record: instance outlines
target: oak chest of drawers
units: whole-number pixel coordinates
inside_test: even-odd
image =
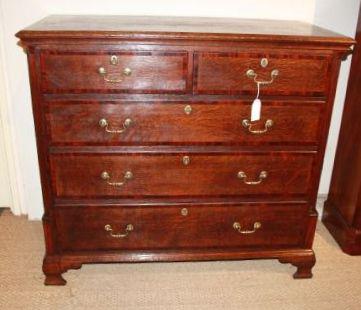
[[[46,276],[45,284],[66,284],[61,274],[71,268],[79,268],[83,263],[206,260],[272,258],[297,266],[296,278],[310,278],[315,259],[312,245],[317,217],[315,203],[340,63],[353,44],[352,40],[314,26],[297,22],[226,19],[104,16],[51,16],[17,34],[28,55],[33,107],[45,211],[43,219],[46,247],[43,269]],[[251,121],[252,102],[258,96],[262,102],[260,120]]]

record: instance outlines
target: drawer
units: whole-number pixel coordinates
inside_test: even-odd
[[[303,195],[307,193],[311,185],[311,174],[314,161],[314,153],[286,152],[256,153],[245,152],[233,154],[198,154],[140,153],[124,154],[54,154],[50,156],[53,190],[55,195],[59,197],[126,197],[189,196],[228,196],[281,195],[282,197],[292,195]]]
[[[76,93],[99,92],[155,93],[165,93],[169,92],[184,93],[187,87],[188,55],[186,52],[157,52],[133,52],[109,54],[77,53],[59,53],[45,52],[41,54],[41,86],[43,91],[47,93],[57,93],[72,92]]]
[[[93,101],[79,102],[56,102],[48,103],[47,112],[48,131],[53,144],[145,145],[150,144],[174,144],[178,143],[191,144],[201,143],[235,144],[317,144],[319,135],[319,123],[323,102],[264,101],[262,109],[262,120],[249,126],[245,121],[250,119],[251,103],[240,101],[218,102],[100,102]]]
[[[236,248],[272,248],[299,247],[304,244],[306,229],[308,223],[307,206],[303,205],[269,205],[264,205],[201,206],[137,207],[72,207],[65,209],[56,209],[56,222],[60,246],[63,251],[102,250],[144,250],[171,249],[231,247]]]
[[[327,93],[329,70],[330,70],[329,59],[325,56],[301,54],[286,54],[280,53],[265,54],[251,53],[197,53],[195,56],[195,93],[202,94],[257,94],[257,85],[254,79],[268,83],[261,85],[261,95],[286,95],[323,96]],[[266,58],[269,63],[264,68],[265,62],[261,64],[262,58]],[[248,70],[253,70],[254,75],[247,76]],[[274,70],[278,71],[278,76],[271,76]]]

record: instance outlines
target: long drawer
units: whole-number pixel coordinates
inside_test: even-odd
[[[248,248],[277,248],[302,246],[305,239],[308,217],[308,205],[283,205],[251,204],[253,205],[211,206],[183,205],[167,207],[82,207],[63,209],[56,209],[56,220],[58,236],[60,247],[63,251],[102,250],[145,250],[195,248],[237,247]]]
[[[53,193],[59,197],[106,197],[177,196],[230,196],[277,195],[282,196],[307,194],[311,185],[311,175],[315,157],[314,153],[288,152],[262,152],[258,153],[244,152],[245,153],[215,154],[171,154],[167,153],[129,154],[54,154],[50,156],[50,162],[52,177]]]
[[[52,144],[76,144],[123,145],[170,144],[182,143],[186,144],[205,143],[230,144],[316,144],[319,136],[319,123],[323,102],[271,101],[265,100],[263,104],[261,121],[249,123],[250,118],[251,102],[241,101],[201,102],[124,102],[120,101],[112,102],[87,101],[75,102],[62,101],[49,102],[47,106],[47,114],[48,130]]]
[[[261,94],[266,95],[293,95],[322,96],[326,94],[328,87],[328,79],[330,67],[329,59],[327,56],[292,53],[288,53],[283,51],[274,51],[262,53],[219,53],[209,52],[195,54],[195,80],[194,89],[195,93],[201,94],[205,93],[212,94],[256,94],[257,90],[257,81],[262,82],[261,89]]]
[[[152,51],[146,52],[138,51],[132,52],[101,53],[87,52],[80,53],[43,52],[41,55],[41,87],[43,92],[50,93],[62,93],[66,92],[83,93],[106,92],[149,93],[183,93],[187,90],[188,68],[188,54],[185,52],[162,52]]]

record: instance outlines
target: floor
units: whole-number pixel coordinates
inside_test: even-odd
[[[166,310],[179,309],[216,310],[249,309],[319,309],[361,309],[361,257],[352,257],[342,253],[322,224],[318,225],[314,248],[318,260],[314,269],[314,278],[306,280],[292,280],[293,266],[281,264],[274,260],[219,262],[122,264],[85,265],[79,270],[68,271],[64,276],[69,283],[63,287],[44,287],[41,266],[44,251],[41,222],[27,221],[26,217],[15,217],[7,210],[0,215],[0,309],[118,309],[136,310],[149,309]]]

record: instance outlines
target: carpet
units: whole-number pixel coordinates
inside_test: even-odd
[[[122,264],[105,264],[85,265],[79,270],[71,270],[63,275],[68,282],[66,286],[56,287],[43,285],[44,278],[41,269],[44,248],[42,227],[40,221],[29,221],[24,217],[15,217],[7,210],[0,217],[0,309],[123,309],[132,310],[155,309],[159,310],[218,309],[226,310],[269,309],[328,309],[361,309],[361,257],[348,256],[342,252],[322,224],[318,223],[314,247],[316,254],[317,262],[313,270],[314,278],[305,280],[293,280],[292,275],[295,268],[288,264],[281,264],[276,260],[230,261],[212,262],[164,263]]]

